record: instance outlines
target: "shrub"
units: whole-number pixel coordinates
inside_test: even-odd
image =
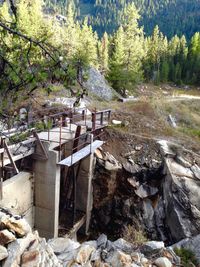
[[[126,226],[125,226],[123,231],[122,234],[122,238],[129,242],[134,244],[139,245],[143,244],[148,241],[147,237],[146,237],[144,232],[140,229],[136,230],[136,228],[132,225],[128,225]]]
[[[198,263],[194,253],[191,250],[183,248],[175,248],[174,250],[178,257],[179,256],[181,258],[181,262],[184,267],[189,267],[191,263],[195,265],[196,267],[198,264]]]

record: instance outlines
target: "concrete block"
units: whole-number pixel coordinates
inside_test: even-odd
[[[58,235],[58,224],[56,228],[55,226],[55,217],[54,210],[50,210],[38,207],[35,207],[35,219],[36,217],[35,223],[35,227],[39,232],[39,233],[42,237],[51,238]],[[42,232],[44,233],[44,232],[48,234],[46,235],[41,235]]]
[[[42,161],[36,160],[34,166],[35,190],[35,227],[44,237],[49,238],[57,237],[58,233],[59,208],[60,190],[60,168],[57,164],[58,160],[58,152],[50,150],[51,151],[47,151],[49,156],[48,160]],[[44,142],[46,148],[48,148],[48,143]]]
[[[35,205],[38,207],[45,208],[50,210],[55,208],[55,186],[53,185],[46,184],[36,183],[35,188]]]
[[[35,210],[34,206],[30,208],[28,209],[30,210],[27,210],[24,216],[24,217],[28,222],[32,229],[35,227],[34,224],[35,223],[34,220],[34,216]]]
[[[31,173],[26,172],[22,172],[3,182],[3,198],[0,202],[0,205],[4,207],[9,209],[15,213],[20,215],[24,215],[27,211],[33,207],[34,183],[33,177]]]

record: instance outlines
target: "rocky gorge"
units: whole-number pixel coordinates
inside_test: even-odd
[[[84,241],[78,242],[67,237],[61,237],[47,240],[39,236],[38,231],[33,231],[25,219],[1,208],[0,213],[0,267],[63,266],[107,267],[111,266],[116,267],[159,267],[186,266],[190,267],[199,266],[200,262],[200,245],[199,225],[200,217],[199,198],[200,160],[197,154],[167,141],[143,140],[126,136],[126,140],[116,136],[115,131],[109,131],[110,141],[104,144],[103,148],[95,151],[96,164],[93,183],[94,189],[94,204],[90,229],[91,235]],[[183,264],[176,249],[191,251],[195,257],[195,261],[189,261]]]
[[[161,240],[168,246],[172,245],[180,241],[179,246],[189,248],[189,244],[197,243],[193,240],[199,239],[200,227],[199,189],[200,183],[199,178],[200,164],[198,155],[174,143],[162,140],[157,141],[153,140],[147,140],[127,137],[123,139],[122,136],[115,136],[115,131],[112,131],[110,145],[105,145],[103,149],[96,152],[97,162],[94,184],[94,203],[92,227],[100,233],[104,231],[112,240],[127,235],[127,229],[141,230],[145,232],[148,240]],[[191,249],[195,252],[197,258],[199,259],[200,251],[198,246],[191,245]],[[182,242],[183,239],[188,241]]]

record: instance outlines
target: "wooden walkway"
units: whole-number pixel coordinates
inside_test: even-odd
[[[58,163],[60,165],[68,166],[69,167],[73,165],[82,159],[86,157],[92,153],[94,153],[96,149],[102,146],[104,142],[99,140],[97,140],[93,142],[93,143],[86,146],[77,152],[71,155]]]

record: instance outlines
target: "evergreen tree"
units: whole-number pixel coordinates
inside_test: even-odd
[[[109,41],[107,33],[105,32],[101,40],[101,41],[98,42],[98,55],[99,59],[100,69],[102,73],[107,74],[109,68],[108,64],[109,66]]]
[[[138,23],[139,17],[138,12],[133,4],[128,6],[126,11],[124,15],[124,24],[118,30],[115,36],[114,41],[114,52],[111,59],[109,78],[115,88],[119,90],[124,93],[126,89],[132,89],[133,85],[137,82],[142,79],[142,60],[144,56],[144,38],[143,29],[139,27]]]

